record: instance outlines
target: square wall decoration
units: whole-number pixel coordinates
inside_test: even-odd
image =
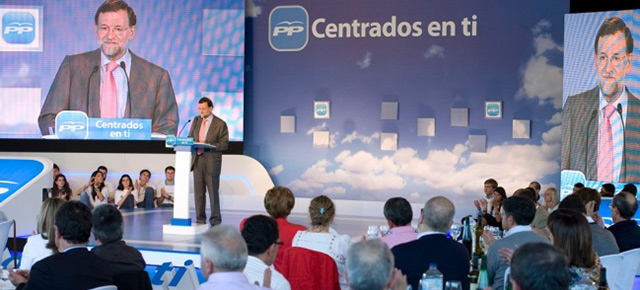
[[[469,140],[469,151],[471,152],[475,152],[482,153],[486,152],[486,135],[469,135],[468,142]]]
[[[485,104],[485,119],[501,119],[502,117],[502,102],[500,101],[486,101]]]
[[[458,127],[467,127],[468,125],[468,108],[451,108],[451,126]]]
[[[513,122],[513,138],[520,138],[529,139],[530,137],[530,120],[522,120],[514,119]]]
[[[397,150],[398,138],[398,134],[396,133],[381,133],[381,150],[386,151],[393,151]]]
[[[314,118],[317,119],[326,119],[330,118],[330,102],[328,101],[314,101]]]
[[[324,149],[329,148],[330,142],[330,132],[328,131],[314,131],[313,134],[313,148],[322,148]]]
[[[417,135],[420,136],[435,136],[435,118],[418,118],[417,131]]]
[[[398,118],[398,103],[396,102],[382,102],[381,111],[381,119],[384,120],[397,120]]]
[[[281,127],[280,132],[283,133],[295,133],[295,116],[286,115],[282,115],[281,118]]]

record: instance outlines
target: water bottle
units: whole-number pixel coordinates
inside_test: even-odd
[[[443,275],[437,268],[436,263],[431,263],[429,269],[424,273],[420,282],[420,290],[443,290]]]

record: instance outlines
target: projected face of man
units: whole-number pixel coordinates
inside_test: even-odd
[[[125,10],[119,10],[115,12],[109,12],[99,13],[98,22],[95,26],[96,33],[102,52],[111,60],[118,60],[126,53],[129,41],[133,40],[136,31],[135,26],[129,26],[129,20]]]
[[[213,108],[213,106],[209,107],[206,101],[198,104],[199,113],[202,118],[205,118],[211,115]]]
[[[633,57],[633,54],[626,54],[626,44],[624,34],[619,31],[612,34],[604,35],[599,38],[597,52],[595,56],[596,61],[595,64],[601,90],[606,100],[609,102],[615,101],[624,89],[624,76],[630,71]]]

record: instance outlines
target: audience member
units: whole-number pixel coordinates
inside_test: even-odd
[[[536,203],[538,203],[540,195],[541,188],[541,184],[540,183],[536,181],[532,181],[529,185],[528,187],[533,189],[535,193],[536,199]]]
[[[59,166],[55,163],[53,163],[53,178],[55,183],[56,178],[60,173],[61,175],[61,172]]]
[[[611,183],[606,183],[604,184],[603,184],[600,190],[600,193],[602,197],[613,197],[615,192],[615,186]]]
[[[47,198],[42,204],[37,219],[37,230],[38,234],[33,235],[28,238],[23,250],[19,269],[27,270],[31,269],[32,265],[41,260],[59,252],[55,244],[55,238],[48,238],[55,235],[54,222],[55,215],[60,207],[64,202],[64,200],[57,198]]]
[[[80,195],[80,201],[85,204],[91,209],[96,206],[107,202],[107,198],[105,196],[101,191],[105,190],[104,177],[100,171],[96,170],[92,174],[89,182],[76,192],[77,195]]]
[[[72,195],[72,191],[68,182],[64,174],[58,174],[55,178],[52,188],[49,189],[51,199],[52,198],[60,198],[66,201],[68,201]]]
[[[331,199],[323,194],[312,199],[309,206],[309,213],[311,221],[311,227],[305,231],[298,231],[294,237],[292,243],[292,247],[300,247],[326,254],[333,258],[336,263],[339,276],[339,281],[342,288],[346,289],[346,282],[344,279],[344,270],[347,251],[351,243],[349,235],[340,235],[332,229],[331,230],[330,226],[335,216],[335,206]]]
[[[592,244],[598,256],[603,256],[620,253],[616,241],[612,233],[608,231],[603,227],[597,224],[588,214],[589,210],[586,209],[586,204],[590,205],[594,202],[590,200],[585,203],[585,199],[589,197],[582,197],[579,195],[587,195],[586,191],[590,191],[595,192],[596,196],[598,194],[594,189],[584,188],[575,193],[568,196],[560,203],[559,208],[570,209],[582,213],[587,218],[591,230]]]
[[[571,279],[569,272],[568,263],[564,254],[552,246],[546,243],[527,243],[516,249],[511,260],[511,271],[512,285],[514,290],[564,290],[568,289]]]
[[[264,275],[266,269],[270,269],[274,262],[280,245],[283,243],[279,241],[278,223],[272,218],[264,215],[254,215],[246,220],[241,233],[247,245],[249,255],[243,272],[249,282],[264,286]],[[271,269],[271,277],[270,288],[277,290],[284,289],[291,289],[290,284],[281,273],[274,269]]]
[[[131,209],[135,207],[137,202],[138,195],[138,191],[134,187],[131,179],[128,174],[123,174],[120,179],[118,185],[117,189],[115,193],[115,204],[118,209]]]
[[[523,190],[519,191],[513,195],[525,197],[530,200],[534,203],[536,209],[535,214],[533,221],[531,221],[530,226],[535,229],[544,230],[547,226],[547,221],[549,214],[547,210],[543,207],[537,204],[537,197],[534,189],[529,187],[528,187]],[[540,232],[539,230],[535,232]]]
[[[413,213],[410,203],[405,199],[401,197],[395,197],[387,200],[384,206],[383,212],[390,230],[386,236],[381,237],[381,241],[385,243],[390,249],[399,244],[400,244],[415,240],[417,236],[417,234],[411,224]]]
[[[559,195],[557,189],[553,187],[549,187],[544,193],[544,202],[545,200],[544,208],[550,213],[557,209],[559,204]]]
[[[483,217],[486,221],[488,226],[492,226],[500,228],[502,231],[502,226],[500,212],[502,206],[502,202],[506,199],[506,192],[503,187],[497,187],[495,191],[493,200],[492,201],[492,212],[488,212],[487,204],[481,201],[482,205]]]
[[[578,191],[580,189],[585,187],[583,183],[575,183],[573,188],[573,192],[571,193],[574,193]]]
[[[485,194],[481,200],[475,200],[474,203],[478,211],[478,213],[481,213],[481,203],[483,199],[488,205],[492,205],[492,201],[494,194],[495,191],[498,186],[498,182],[495,179],[491,178],[486,180],[485,179],[483,190],[484,188],[484,194]],[[490,212],[494,209],[488,207],[488,211]]]
[[[623,252],[633,249],[640,248],[640,229],[633,218],[638,208],[638,203],[634,194],[623,191],[614,196],[610,206],[612,218],[615,224],[608,227],[608,230],[612,232],[615,238],[620,251]]]
[[[427,201],[421,213],[419,224],[419,234],[417,240],[398,245],[391,249],[395,258],[395,267],[402,271],[407,277],[407,281],[414,289],[418,289],[420,279],[431,263],[435,263],[438,269],[443,275],[444,281],[456,280],[461,282],[465,290],[469,289],[468,273],[470,268],[468,251],[462,244],[446,237],[455,215],[455,206],[450,200],[442,196],[432,197]]]
[[[401,271],[394,269],[394,257],[386,244],[374,239],[375,240],[366,240],[353,244],[348,251],[346,266],[346,279],[351,290],[384,290],[388,289],[399,290],[405,290],[407,287],[407,281],[406,276],[402,275]]]
[[[167,166],[165,169],[165,179],[160,188],[156,201],[158,207],[174,207],[174,184],[175,168],[172,166]]]
[[[114,188],[111,182],[108,181],[107,176],[108,170],[106,166],[102,165],[101,165],[96,169],[101,172],[103,176],[103,182],[105,186],[102,193],[107,198],[107,202],[110,203],[114,203],[114,192],[115,194]]]
[[[137,205],[138,208],[154,208],[154,203],[156,194],[155,193],[155,189],[149,182],[151,175],[151,171],[144,169],[140,171],[139,179],[135,183],[135,188],[138,192]]]
[[[527,198],[521,195],[517,195],[506,199],[503,203],[501,212],[503,229],[505,230],[504,238],[491,242],[493,235],[487,231],[483,234],[483,238],[490,244],[487,254],[487,269],[489,282],[493,289],[502,289],[504,285],[504,274],[509,265],[500,258],[499,250],[506,248],[512,250],[527,243],[541,242],[548,243],[549,241],[544,237],[533,232],[531,225],[536,213],[535,205],[531,198]]]
[[[44,258],[32,266],[31,270],[18,270],[9,274],[9,280],[19,289],[89,289],[113,284],[112,273],[108,263],[87,250],[88,241],[91,234],[91,222],[92,218],[90,209],[83,203],[76,201],[69,201],[61,205],[55,216],[55,239],[57,248],[61,253]]]
[[[629,184],[625,184],[622,190],[623,191],[630,193],[635,196],[637,195],[637,187],[632,183],[627,183]]]
[[[146,265],[141,253],[136,249],[127,245],[122,239],[123,237],[124,226],[122,214],[114,205],[108,204],[104,204],[93,209],[92,213],[93,235],[98,246],[92,249],[92,253],[108,262],[113,274],[132,271],[140,271],[145,269]]]
[[[226,225],[214,226],[207,232],[202,235],[200,252],[201,256],[201,268],[203,276],[208,280],[197,288],[203,290],[214,289],[267,289],[248,282],[246,277],[242,272],[247,262],[248,252],[247,246],[242,236],[238,230]],[[271,272],[265,270],[265,276],[269,277]]]

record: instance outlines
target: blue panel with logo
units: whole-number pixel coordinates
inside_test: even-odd
[[[13,159],[0,159],[0,203],[2,202],[19,190],[41,173],[45,166],[40,162],[35,160]]]
[[[34,41],[36,34],[36,20],[34,16],[27,12],[8,12],[2,18],[2,36],[5,42],[12,44],[28,44]]]
[[[302,6],[279,6],[271,11],[269,18],[269,42],[272,48],[277,51],[298,51],[304,48],[308,41],[308,13]]]

